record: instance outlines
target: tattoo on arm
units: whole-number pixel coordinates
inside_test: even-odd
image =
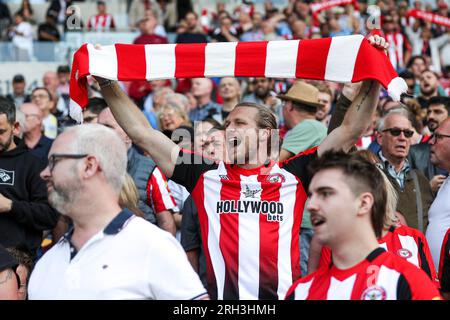
[[[11,279],[12,279],[13,273],[13,271],[11,270],[7,270],[6,273],[6,277],[4,278],[0,278],[0,285],[6,283]]]
[[[361,101],[360,102],[357,106],[357,111],[359,111],[361,106],[364,102],[368,96],[374,84],[374,81],[371,81],[370,84],[369,88],[368,88],[364,94],[364,95]]]

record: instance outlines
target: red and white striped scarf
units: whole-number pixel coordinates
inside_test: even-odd
[[[400,100],[400,95],[408,90],[404,80],[398,77],[387,56],[382,51],[375,48],[361,35],[348,36],[308,40],[292,40],[280,41],[185,44],[134,45],[124,44],[117,44],[96,49],[92,44],[85,44],[78,49],[74,56],[72,67],[70,86],[71,107],[70,113],[73,119],[82,122],[82,108],[88,103],[87,75],[94,75],[113,80],[147,80],[204,77],[222,77],[226,76],[239,77],[297,78],[345,82],[357,82],[368,79],[374,79],[380,82],[396,101]]]
[[[319,3],[314,3],[310,5],[310,8],[312,13],[314,24],[317,26],[321,25],[320,24],[318,19],[318,15],[321,11],[330,9],[337,6],[343,6],[351,4],[354,6],[355,10],[359,10],[359,6],[357,0],[329,0],[331,1],[326,1]]]
[[[450,28],[450,18],[440,15],[429,12],[428,12],[421,10],[413,9],[409,11],[408,12],[408,17],[413,17],[417,19],[421,19],[428,22],[435,24],[436,24]]]

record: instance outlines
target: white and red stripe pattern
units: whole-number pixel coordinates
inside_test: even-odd
[[[179,212],[179,208],[178,208],[174,199],[169,189],[166,177],[164,175],[160,170],[160,169],[156,167],[153,172],[148,182],[147,187],[147,200],[148,204],[153,206],[155,214],[157,214],[163,211],[171,210],[174,212]]]
[[[314,22],[316,26],[319,26],[320,24],[317,16],[321,11],[330,9],[337,6],[343,6],[351,4],[354,6],[355,10],[359,10],[359,6],[357,0],[333,0],[329,1],[324,1],[320,3],[314,3],[310,5],[310,7],[313,17]]]
[[[421,10],[413,9],[409,11],[408,12],[408,17],[412,17],[426,21],[431,23],[436,24],[450,28],[450,18],[444,16]]]
[[[208,171],[202,175],[192,194],[197,203],[202,203],[198,208],[206,261],[209,291],[213,298],[221,299],[270,299],[283,298],[293,282],[300,277],[299,236],[300,227],[306,194],[299,179],[276,164],[263,176],[256,170],[231,170],[230,166],[220,163],[217,169]],[[271,220],[276,214],[262,213],[257,209],[234,214],[226,210],[239,210],[245,203],[250,206],[272,206],[279,209],[282,221]],[[283,177],[283,181],[268,183],[267,178],[272,175]]]
[[[72,118],[80,122],[82,118],[81,109],[88,101],[86,76],[93,75],[114,80],[145,80],[204,77],[222,77],[226,76],[243,77],[265,77],[298,78],[344,82],[356,82],[368,79],[374,79],[380,82],[397,102],[401,94],[407,91],[407,86],[403,79],[399,78],[385,54],[371,45],[362,35],[353,35],[340,37],[306,40],[300,40],[190,44],[139,45],[117,44],[97,49],[91,44],[85,44],[75,53],[72,68],[70,87]]]

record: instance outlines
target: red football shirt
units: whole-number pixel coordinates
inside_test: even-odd
[[[333,265],[321,268],[316,272],[297,281],[288,291],[286,299],[305,300],[429,300],[442,299],[436,287],[423,271],[394,254],[386,251],[382,248],[377,248],[362,261],[354,267],[344,270],[339,269]]]
[[[385,236],[378,240],[380,247],[399,256],[412,263],[423,270],[439,288],[439,282],[434,265],[429,247],[426,239],[423,233],[416,229],[402,225],[396,228],[392,227],[390,228]],[[331,262],[331,250],[327,247],[323,247],[322,249],[319,267],[328,266]]]
[[[180,157],[190,158],[190,164],[177,164],[171,179],[176,182],[185,186],[192,195],[197,207],[206,260],[208,290],[212,299],[272,299],[283,298],[293,282],[300,277],[299,234],[308,183],[307,164],[317,156],[316,147],[281,163],[272,162],[262,167],[248,170],[221,162],[216,164],[205,164],[201,158],[185,151],[181,152]]]

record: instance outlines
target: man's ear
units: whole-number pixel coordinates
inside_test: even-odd
[[[372,211],[372,209],[374,205],[374,198],[372,194],[368,192],[363,192],[359,197],[359,202],[360,200],[358,211],[358,215],[366,215],[366,214],[370,215]]]
[[[19,122],[17,121],[15,121],[12,126],[12,131],[13,135],[14,135],[18,137],[20,136],[21,130],[22,129]]]
[[[86,166],[84,170],[83,176],[86,178],[88,178],[94,176],[98,171],[102,171],[100,166],[99,165],[98,157],[91,155],[86,158],[85,163]]]
[[[381,145],[382,143],[382,134],[380,132],[376,131],[376,139],[378,144]]]

